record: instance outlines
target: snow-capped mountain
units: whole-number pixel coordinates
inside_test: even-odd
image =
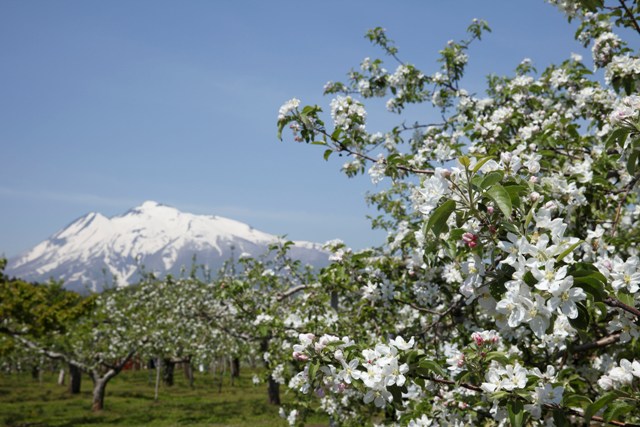
[[[138,282],[140,275],[140,265],[148,272],[153,272],[162,276],[168,274],[179,276],[183,268],[190,269],[195,254],[196,263],[208,266],[213,273],[234,254],[236,258],[242,254],[249,254],[256,257],[266,253],[268,246],[278,241],[278,237],[255,229],[244,223],[221,217],[183,213],[175,208],[150,201],[121,215],[109,218],[97,213],[90,213],[82,217],[25,253],[9,260],[5,274],[29,281],[44,282],[51,278],[64,281],[65,288],[82,292],[101,290],[105,284],[121,286]],[[328,255],[318,243],[296,242],[290,253],[293,258],[315,266],[327,265]]]

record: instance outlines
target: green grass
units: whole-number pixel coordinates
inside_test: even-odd
[[[42,383],[31,378],[30,374],[0,374],[0,425],[14,427],[137,426],[286,426],[286,422],[278,416],[278,407],[268,404],[265,384],[254,386],[251,381],[252,373],[246,368],[232,386],[228,377],[224,377],[223,386],[219,392],[219,378],[204,373],[196,376],[193,390],[191,389],[181,371],[176,371],[174,387],[160,387],[159,400],[154,402],[154,383],[149,381],[148,371],[125,371],[110,381],[106,388],[105,409],[99,413],[90,412],[92,384],[88,377],[83,376],[81,394],[72,396],[64,386],[56,385],[57,373],[44,373]],[[326,421],[314,420],[312,425],[327,425]],[[282,393],[283,401],[287,400],[286,394]]]

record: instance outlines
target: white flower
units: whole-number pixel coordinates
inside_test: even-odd
[[[415,342],[414,341],[414,337],[413,337],[408,341],[410,342],[406,342],[402,336],[398,336],[394,339],[390,340],[390,344],[399,350],[408,350],[412,348],[413,348]]]
[[[357,359],[352,359],[348,364],[344,361],[342,361],[343,370],[337,374],[337,378],[347,384],[351,383],[352,379],[359,380],[362,376],[362,372],[357,369],[359,362]]]
[[[525,405],[525,410],[531,413],[535,419],[540,419],[542,405],[558,405],[561,403],[564,390],[563,386],[558,386],[554,387],[550,384],[545,384],[543,387],[537,386],[532,394],[532,399],[533,403]]]
[[[378,389],[374,390],[368,390],[364,397],[364,402],[367,403],[374,402],[375,406],[381,408],[385,406],[387,402],[392,402],[393,397],[389,391],[385,389]]]
[[[555,271],[555,260],[551,259],[544,263],[544,270],[540,270],[537,265],[531,269],[531,273],[538,282],[535,284],[535,288],[553,293],[559,288],[566,276],[568,267],[566,265]]]
[[[282,120],[283,119],[290,113],[299,107],[300,103],[300,99],[294,98],[286,102],[280,107],[278,116],[278,120]]]
[[[427,215],[436,207],[440,199],[449,193],[449,182],[440,174],[435,174],[424,180],[422,187],[419,191],[421,197],[419,201],[418,209],[422,214]]]
[[[640,363],[636,360],[630,361],[626,359],[621,359],[618,366],[613,366],[608,373],[602,376],[598,381],[598,385],[603,389],[607,390],[631,384],[634,377],[640,378]]]
[[[611,277],[612,281],[611,285],[615,290],[619,290],[625,288],[632,294],[636,293],[640,288],[640,271],[638,271],[640,266],[640,260],[636,257],[631,257],[622,264],[620,258],[614,259],[614,264],[611,273]]]
[[[578,310],[576,302],[586,299],[586,295],[583,289],[579,288],[573,288],[573,276],[569,276],[564,278],[558,287],[552,292],[552,296],[547,303],[550,309],[554,310],[558,309],[570,319],[574,319],[578,317]]]
[[[514,365],[506,365],[504,368],[500,366],[496,367],[491,367],[485,376],[486,382],[482,383],[481,388],[490,393],[496,392],[502,390],[511,391],[515,389],[521,389],[525,387],[527,382],[527,370],[518,363]]]
[[[377,161],[373,163],[373,164],[368,171],[370,177],[373,184],[376,184],[382,181],[385,175],[386,169],[385,159],[382,154],[380,154]]]

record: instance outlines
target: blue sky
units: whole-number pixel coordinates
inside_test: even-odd
[[[349,180],[339,172],[344,159],[336,157],[325,163],[321,148],[292,143],[290,136],[280,143],[276,137],[276,119],[279,106],[292,97],[327,107],[331,99],[321,94],[327,80],[342,80],[351,68],[356,68],[364,57],[383,57],[363,36],[367,29],[382,25],[400,49],[400,57],[430,73],[436,71],[437,52],[449,39],[460,39],[473,18],[487,19],[493,31],[469,51],[470,65],[465,86],[480,92],[486,73],[508,74],[526,56],[540,69],[568,58],[572,51],[588,56],[572,38],[575,30],[555,8],[541,1],[521,0],[396,1],[330,0],[315,2],[285,1],[178,0],[94,1],[77,0],[39,1],[0,0],[0,255],[14,256],[38,243],[80,216],[93,211],[112,217],[151,199],[188,212],[220,215],[246,222],[258,229],[298,240],[324,241],[339,237],[355,248],[381,243],[384,234],[371,231],[365,215],[374,213],[364,202],[365,191],[375,189],[367,176]],[[369,113],[369,130],[384,131],[401,119],[376,106]],[[393,70],[397,65],[383,56],[387,68]],[[432,113],[424,108],[425,120]]]

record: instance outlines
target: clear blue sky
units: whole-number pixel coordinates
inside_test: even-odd
[[[366,0],[281,1],[203,0],[173,1],[0,0],[0,255],[13,256],[37,244],[81,215],[95,211],[112,217],[151,199],[188,212],[220,215],[246,222],[258,229],[300,240],[323,241],[340,237],[356,249],[382,242],[383,234],[370,231],[364,193],[373,188],[368,178],[348,179],[339,172],[344,159],[334,158],[325,163],[320,148],[276,140],[276,116],[281,103],[293,97],[327,106],[330,100],[321,94],[327,80],[340,80],[366,56],[377,57],[383,54],[363,38],[367,28],[383,26],[400,49],[400,56],[429,73],[436,71],[437,51],[450,39],[461,39],[472,18],[485,18],[494,31],[471,49],[467,86],[479,91],[487,73],[507,74],[526,56],[540,69],[577,51],[590,58],[572,38],[574,29],[554,7],[539,0],[376,1]],[[384,131],[397,118],[383,111],[370,111],[368,129]],[[394,70],[397,65],[386,57],[387,69]]]

